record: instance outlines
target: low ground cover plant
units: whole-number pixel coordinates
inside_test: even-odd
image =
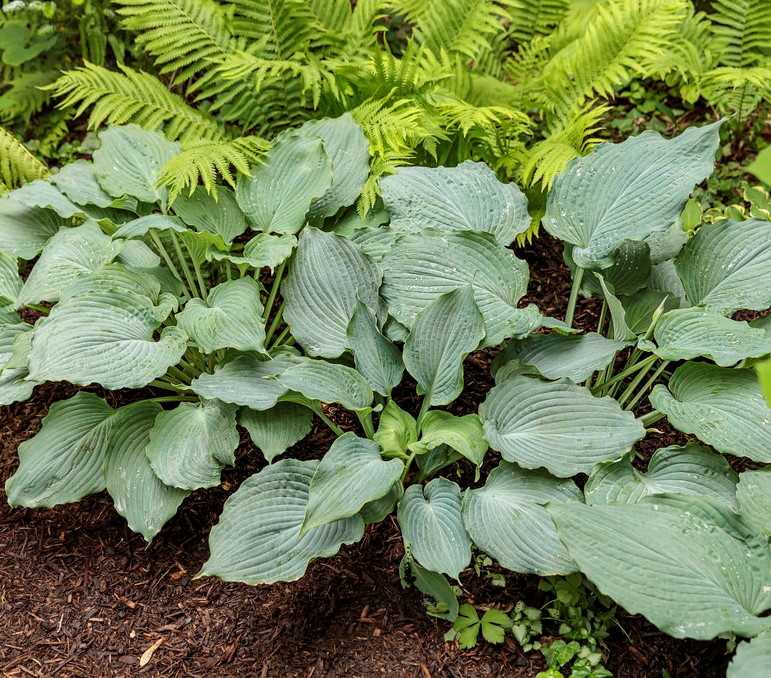
[[[603,595],[674,636],[704,639],[733,634],[753,640],[741,643],[732,670],[738,676],[768,651],[771,597],[768,509],[771,414],[751,364],[771,353],[767,311],[771,304],[771,228],[763,217],[703,223],[690,238],[679,220],[689,194],[711,172],[722,122],[690,129],[670,140],[652,132],[599,148],[569,164],[548,195],[542,226],[564,243],[574,282],[564,322],[521,304],[530,273],[508,246],[531,225],[527,199],[516,185],[503,183],[483,163],[465,162],[453,167],[405,167],[378,181],[382,202],[362,218],[354,206],[371,172],[368,142],[350,115],[308,123],[275,138],[262,163],[230,187],[179,194],[173,202],[156,178],[181,146],[131,124],[106,129],[91,162],[77,161],[0,199],[0,404],[24,400],[40,382],[61,381],[107,389],[162,389],[165,396],[136,391],[136,402],[117,408],[88,391],[52,405],[39,433],[19,447],[20,466],[5,487],[13,506],[41,507],[75,501],[106,488],[131,528],[151,540],[191,491],[219,484],[221,468],[234,463],[240,423],[268,462],[233,493],[210,537],[211,556],[199,574],[255,584],[298,579],[310,563],[362,538],[365,526],[395,513],[405,544],[402,574],[434,599],[432,614],[456,621],[460,608],[452,585],[479,550],[510,570],[541,575],[584,573]],[[463,361],[472,350],[502,346],[492,368],[496,383],[475,413],[454,414],[447,410],[463,391]],[[634,446],[663,417],[693,441],[656,451],[644,472],[634,463]],[[308,433],[314,413],[339,436],[316,460],[281,457]],[[597,330],[584,333],[571,327],[580,294],[603,299]],[[419,412],[394,397],[407,372],[418,388]],[[329,404],[353,412],[361,427],[345,432],[330,416]],[[736,474],[724,455],[749,458],[754,468]],[[21,320],[24,308],[43,314],[34,324]],[[732,318],[740,309],[760,316],[749,323]]]

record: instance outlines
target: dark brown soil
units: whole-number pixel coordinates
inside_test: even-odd
[[[427,617],[419,593],[401,588],[397,569],[404,550],[393,520],[368,529],[363,542],[343,549],[336,557],[312,563],[305,577],[298,582],[256,587],[193,577],[207,557],[207,535],[224,502],[242,481],[265,464],[244,436],[237,467],[224,472],[222,487],[194,493],[149,547],[128,529],[104,493],[78,503],[46,510],[10,509],[0,490],[0,675],[97,677],[145,674],[156,676],[301,676],[532,677],[546,667],[539,653],[523,654],[511,638],[499,647],[484,644],[464,652],[442,638],[449,624]],[[673,678],[723,676],[726,667],[725,642],[675,641],[642,619],[618,612],[619,625],[607,640],[607,666],[620,678],[660,677],[665,668]],[[73,395],[75,387],[46,384],[29,401],[0,409],[0,482],[4,482],[18,466],[16,447],[39,429],[41,419],[51,402]],[[562,317],[569,282],[556,242],[544,236],[527,254],[532,271],[530,297],[547,313]],[[543,605],[537,578],[508,573],[506,589],[492,587],[468,571],[462,579],[466,601],[508,609],[520,598],[531,605]],[[486,351],[468,358],[465,394],[456,407],[459,412],[474,410],[491,385],[488,368],[493,352]],[[319,456],[332,440],[327,429],[317,425],[309,438],[293,450],[294,456]],[[581,301],[576,318],[584,326],[596,324],[597,305]],[[655,447],[682,443],[684,438],[661,423]],[[115,405],[131,394],[109,395]]]

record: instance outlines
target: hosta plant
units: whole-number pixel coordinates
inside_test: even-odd
[[[452,586],[478,549],[513,571],[546,575],[583,572],[601,592],[675,636],[704,639],[732,633],[765,642],[771,596],[767,470],[758,466],[771,462],[771,414],[750,364],[771,352],[767,320],[734,321],[736,310],[764,311],[771,306],[771,231],[762,219],[706,223],[689,239],[679,219],[693,187],[710,174],[721,122],[688,130],[671,141],[649,132],[574,160],[554,182],[542,223],[564,246],[575,279],[564,323],[520,302],[528,286],[528,268],[508,247],[530,224],[526,198],[514,184],[502,184],[484,164],[467,162],[451,168],[407,167],[379,180],[383,206],[362,219],[352,207],[368,175],[367,145],[348,116],[308,124],[277,138],[261,164],[231,190],[180,196],[172,204],[154,179],[179,146],[132,126],[106,130],[93,160],[66,166],[48,182],[33,182],[0,201],[3,306],[1,402],[27,398],[37,383],[57,380],[112,389],[152,387],[167,392],[115,409],[89,391],[52,406],[39,434],[20,447],[20,468],[5,487],[13,505],[50,507],[106,488],[131,527],[151,539],[191,490],[218,485],[222,468],[233,463],[241,424],[267,462],[232,495],[210,537],[211,555],[200,574],[255,584],[298,579],[311,562],[363,537],[364,526],[395,513],[406,546],[402,574],[435,599],[432,613],[454,620],[459,608]],[[463,390],[463,361],[472,350],[503,346],[492,365],[496,383],[474,413],[452,406]],[[691,441],[655,451],[644,472],[634,461],[634,448],[664,416]],[[313,459],[278,458],[307,434],[315,413],[338,437]],[[597,328],[571,327],[580,295],[603,299]],[[325,404],[351,411],[361,425],[344,431]],[[757,468],[736,474],[724,455],[748,457]],[[421,405],[396,398],[408,373]],[[27,306],[46,314],[32,326],[19,320],[17,309]],[[18,275],[18,260],[35,261],[24,281]]]

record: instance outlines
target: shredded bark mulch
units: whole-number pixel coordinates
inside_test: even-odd
[[[363,542],[342,549],[336,557],[312,562],[305,577],[296,582],[254,587],[194,576],[208,556],[207,537],[227,497],[265,462],[243,435],[236,468],[225,470],[221,487],[193,493],[150,546],[130,532],[104,492],[76,504],[35,510],[9,508],[0,489],[0,676],[134,676],[331,676],[366,677],[379,675],[453,678],[532,677],[547,667],[538,651],[525,656],[510,637],[502,647],[485,644],[464,652],[442,638],[450,625],[427,616],[419,592],[401,587],[397,568],[404,549],[393,519],[367,529]],[[671,639],[643,619],[621,612],[607,642],[607,665],[616,677],[661,677],[664,669],[674,678],[723,676],[727,662],[725,641],[700,642]],[[40,387],[29,401],[0,409],[0,482],[4,483],[18,466],[16,447],[39,430],[40,422],[51,403],[75,394],[75,386],[51,384]],[[550,314],[562,317],[569,279],[556,242],[544,236],[526,254],[533,276],[528,299]],[[506,573],[507,588],[498,589],[467,571],[462,580],[466,601],[508,609],[518,600],[543,606],[537,578]],[[468,358],[465,394],[455,407],[458,413],[474,410],[491,386],[488,367],[494,352],[485,351]],[[293,457],[320,457],[333,438],[318,421],[310,437],[290,452]],[[576,317],[582,326],[596,326],[597,304],[581,300]],[[684,442],[684,437],[661,422],[654,448]],[[110,395],[112,405],[122,404],[131,394]],[[404,402],[409,410],[420,403]]]

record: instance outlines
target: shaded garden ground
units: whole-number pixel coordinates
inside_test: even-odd
[[[336,557],[311,563],[306,577],[297,582],[255,587],[193,577],[207,557],[207,536],[226,499],[244,479],[265,465],[247,438],[242,438],[238,466],[223,473],[222,487],[193,493],[150,547],[130,532],[105,493],[91,497],[78,504],[37,511],[10,509],[0,489],[0,676],[115,676],[144,674],[162,676],[376,676],[461,677],[534,676],[546,667],[539,653],[524,655],[509,637],[501,647],[484,645],[462,652],[442,638],[449,625],[426,616],[419,593],[401,588],[397,568],[404,550],[394,521],[368,528],[362,543],[343,548]],[[670,639],[642,619],[621,613],[608,641],[608,667],[617,676],[633,678],[663,676],[708,678],[726,673],[725,641],[702,643]],[[4,483],[17,467],[16,447],[39,429],[41,419],[52,402],[73,395],[75,387],[51,384],[39,388],[32,399],[0,410],[0,481]],[[547,314],[563,315],[569,281],[556,244],[545,237],[538,242],[539,254],[525,251],[533,277],[529,298]],[[508,574],[506,590],[488,586],[468,572],[463,579],[466,601],[509,608],[520,598],[532,606],[545,603],[537,589],[537,578]],[[465,391],[456,408],[474,410],[491,385],[487,368],[492,355],[488,351],[468,358]],[[331,434],[317,422],[312,434],[289,454],[319,457],[331,441]],[[651,449],[684,441],[681,435],[664,428],[661,434],[650,436]],[[594,328],[597,308],[590,303],[579,306],[578,324]],[[109,395],[114,406],[132,394]]]

